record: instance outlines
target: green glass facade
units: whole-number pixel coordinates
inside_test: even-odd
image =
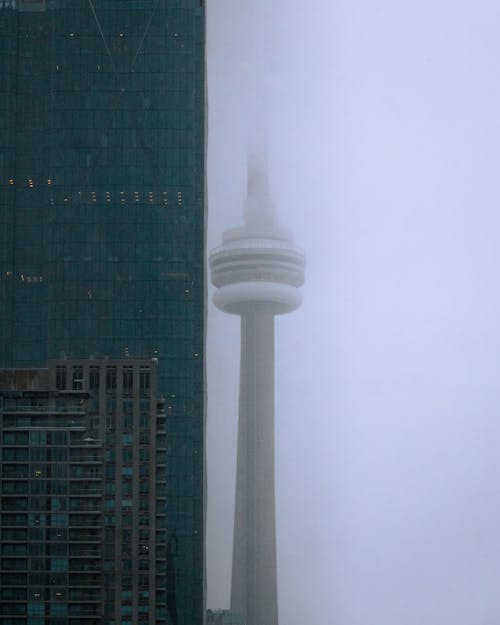
[[[167,400],[167,525],[172,547],[168,564],[167,587],[173,625],[194,625],[203,621],[204,421],[204,330],[205,296],[204,267],[205,229],[204,188],[205,85],[204,8],[200,0],[0,0],[0,367],[38,367],[55,358],[158,358],[158,390]]]

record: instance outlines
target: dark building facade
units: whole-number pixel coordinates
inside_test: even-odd
[[[204,136],[205,102],[204,9],[201,0],[0,0],[0,368],[41,368],[51,359],[125,358],[158,359],[158,394],[166,400],[166,569],[167,623],[192,625],[203,621],[204,421],[204,322],[205,300],[204,265],[205,229],[204,190]],[[131,620],[124,617],[102,620],[110,625]],[[28,615],[21,623],[40,625]]]
[[[46,623],[99,625],[109,621],[149,625],[168,622],[167,580],[166,471],[166,403],[157,393],[157,360],[122,360],[52,361],[47,369],[0,370],[0,441],[1,526],[0,530],[1,578],[0,623]]]

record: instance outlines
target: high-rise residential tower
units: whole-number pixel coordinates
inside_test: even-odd
[[[168,555],[173,545],[166,532],[166,402],[158,396],[158,364],[156,359],[143,360],[128,358],[122,360],[106,359],[52,361],[43,369],[0,369],[1,594],[0,623],[31,622],[98,625],[112,619],[148,624],[167,621],[167,616],[175,618],[168,600],[173,590],[168,583],[169,568]]]
[[[0,0],[0,368],[40,368],[52,359],[158,359],[158,395],[165,399],[167,445],[165,515],[168,548],[168,612],[157,614],[157,622],[192,625],[203,622],[204,584],[204,333],[205,293],[204,274],[205,214],[204,201],[205,87],[204,8],[202,0]],[[15,625],[64,625],[46,616],[20,615]],[[102,620],[103,625],[129,622],[126,613]]]
[[[291,244],[290,234],[276,225],[273,206],[269,196],[265,167],[257,159],[252,159],[249,166],[248,195],[244,209],[245,223],[243,227],[226,231],[220,248],[213,250],[210,257],[212,283],[218,288],[213,301],[222,311],[241,315],[241,360],[235,515],[231,593],[231,611],[246,618],[247,625],[278,625],[274,463],[274,316],[292,311],[300,305],[301,299],[298,289],[304,281],[305,256]]]

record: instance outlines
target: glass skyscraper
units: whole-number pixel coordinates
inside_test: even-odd
[[[166,405],[166,530],[170,549],[167,580],[170,609],[166,618],[174,625],[195,625],[203,620],[204,422],[204,334],[205,290],[204,267],[205,227],[204,190],[205,84],[204,9],[202,0],[0,0],[0,368],[43,368],[50,359],[158,359],[158,393]],[[49,625],[51,616],[28,616],[11,625]],[[106,625],[126,624],[126,616],[115,615]]]

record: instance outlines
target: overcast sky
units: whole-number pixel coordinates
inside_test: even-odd
[[[500,4],[495,0],[309,0],[209,0],[208,5],[209,161],[209,248],[219,244],[223,230],[239,224],[246,187],[246,152],[260,108],[266,109],[271,186],[280,221],[291,229],[308,258],[303,307],[276,320],[276,419],[278,571],[281,625],[498,625],[500,617],[500,156]],[[208,555],[208,606],[214,608],[229,605],[239,352],[239,320],[209,306],[208,451],[209,462]]]

